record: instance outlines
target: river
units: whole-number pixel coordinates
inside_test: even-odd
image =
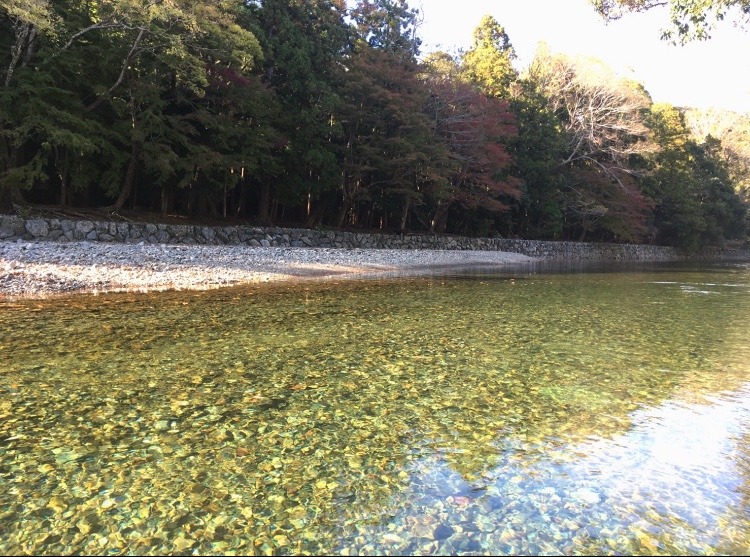
[[[0,553],[25,555],[120,554],[281,554],[519,554],[746,555],[750,539],[750,264],[721,264],[665,264],[567,269],[467,270],[429,276],[236,287],[211,291],[62,296],[46,300],[0,301]]]

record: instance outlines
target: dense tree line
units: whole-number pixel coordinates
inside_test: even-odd
[[[747,190],[750,180],[750,116],[729,113],[712,119],[694,111],[653,104],[642,85],[619,78],[600,62],[568,58],[541,48],[530,67],[517,71],[512,43],[501,25],[489,15],[479,22],[472,47],[458,55],[420,52],[419,13],[400,0],[167,0],[0,0],[0,208],[33,204],[104,208],[113,212],[135,209],[181,215],[247,219],[258,223],[545,238],[656,242],[690,249],[747,237]]]

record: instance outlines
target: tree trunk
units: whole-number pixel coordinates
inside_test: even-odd
[[[215,201],[207,195],[205,196],[207,211],[209,216],[213,218],[219,218],[219,212]]]
[[[223,192],[223,200],[222,198],[223,204],[222,216],[226,221],[227,215],[227,191],[226,178],[225,180]]]
[[[405,234],[407,219],[411,203],[411,197],[406,196],[404,200],[403,209],[400,224],[399,231],[400,229],[401,234]]]
[[[337,219],[337,225],[336,223],[337,228],[342,228],[346,217],[350,209],[350,205],[343,200],[342,202]]]
[[[137,161],[137,148],[134,143],[131,148],[131,157],[125,177],[123,182],[123,186],[114,204],[106,208],[108,211],[115,212],[121,210],[133,190],[135,178],[135,173]]]
[[[314,228],[322,224],[325,214],[329,204],[329,200],[328,196],[321,196],[321,198],[308,218],[305,225],[309,228]]]
[[[12,213],[16,206],[21,206],[25,204],[20,188],[16,185],[5,187],[0,187],[0,211],[7,211]]]
[[[61,181],[60,188],[60,206],[65,207],[67,203],[67,181],[66,177],[64,173],[60,174]]]
[[[368,208],[366,213],[362,220],[362,227],[366,229],[372,229],[372,225],[374,216],[374,212],[371,204]]]
[[[443,205],[439,206],[434,215],[432,220],[430,224],[430,232],[434,233],[437,232],[443,232],[447,225],[447,217],[448,213],[451,203],[450,202]]]
[[[170,201],[170,193],[167,186],[163,186],[161,192],[161,217],[165,217],[169,209]]]
[[[68,152],[67,148],[63,148],[63,154],[61,155],[59,150],[56,146],[55,151],[55,162],[58,172],[58,176],[60,180],[60,206],[64,208],[67,204],[68,170],[69,162]]]
[[[233,212],[234,212],[235,216],[241,216],[244,210],[246,199],[246,187],[244,179],[241,179],[239,185],[239,198],[236,203],[236,206]]]
[[[270,178],[266,178],[261,182],[260,191],[260,195],[258,211],[258,218],[261,225],[267,225],[271,224],[270,215],[270,191],[271,187],[270,182]]]

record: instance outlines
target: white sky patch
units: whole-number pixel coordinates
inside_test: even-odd
[[[661,29],[668,24],[668,11],[655,9],[641,14],[630,14],[618,21],[605,24],[587,0],[462,0],[458,3],[446,0],[413,0],[409,5],[422,11],[424,21],[419,30],[419,35],[423,40],[422,52],[442,49],[450,52],[471,46],[473,31],[484,14],[492,15],[504,27],[518,55],[517,68],[522,69],[531,61],[540,41],[546,42],[553,52],[596,57],[605,62],[622,75],[632,77],[644,85],[655,102],[667,102],[676,106],[703,108],[713,107],[750,114],[750,68],[747,61],[750,54],[750,32],[737,29],[729,22],[724,22],[710,40],[675,47],[660,39]]]

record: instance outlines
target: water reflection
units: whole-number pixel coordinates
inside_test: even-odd
[[[535,554],[545,553],[742,554],[749,545],[747,493],[750,354],[746,341],[750,278],[745,268],[663,269],[615,272],[449,277],[146,295],[115,295],[5,304],[0,315],[0,550],[10,553],[107,553],[413,554],[452,553]],[[684,291],[687,285],[714,293],[706,296]]]

